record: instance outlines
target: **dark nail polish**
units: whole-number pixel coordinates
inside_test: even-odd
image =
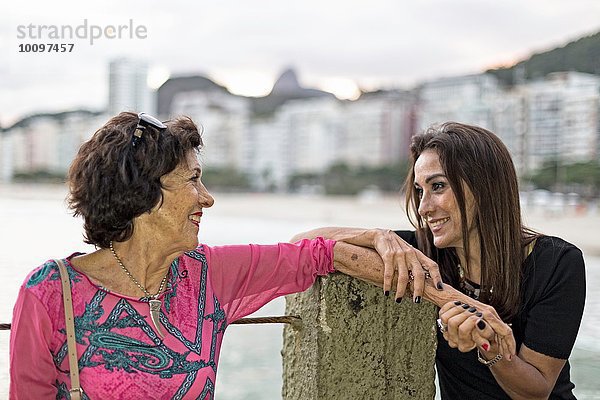
[[[418,303],[417,304],[421,303],[421,296],[416,296],[414,300],[414,303]]]
[[[443,284],[440,282],[438,282],[436,286],[438,290],[443,290]]]
[[[472,313],[476,312],[476,308],[474,307],[472,307],[467,310]]]
[[[477,312],[475,315],[478,317],[482,317],[484,315],[480,312]]]
[[[481,330],[484,330],[486,326],[485,322],[483,320],[479,320],[477,323],[477,327]]]
[[[390,291],[388,290],[387,289],[384,293],[384,294],[386,297],[390,295]]]
[[[395,299],[396,303],[400,303],[402,301],[402,297],[399,297]]]
[[[470,308],[470,305],[466,304],[464,304],[463,303],[462,308],[466,309]]]
[[[462,304],[462,302],[460,301],[455,301],[454,304],[457,305],[457,306]]]

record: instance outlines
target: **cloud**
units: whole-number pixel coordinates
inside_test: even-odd
[[[264,92],[282,69],[291,65],[296,67],[303,82],[323,82],[328,78],[355,80],[359,83],[405,86],[438,76],[477,72],[495,64],[525,57],[532,52],[546,49],[599,29],[600,2],[593,0],[532,0],[525,2],[514,0],[499,2],[476,0],[425,0],[413,2],[378,0],[367,2],[332,0],[308,0],[301,2],[284,2],[273,0],[202,2],[175,0],[168,3],[136,0],[125,2],[110,0],[94,3],[71,0],[24,0],[11,6],[11,12],[0,15],[0,53],[5,61],[0,66],[0,87],[6,95],[0,98],[0,122],[5,123],[27,112],[65,106],[102,107],[106,102],[107,64],[111,58],[119,56],[139,57],[176,73],[203,73],[218,77],[221,83],[250,88],[255,95]],[[148,28],[148,38],[144,40],[103,40],[91,46],[78,40],[73,54],[25,54],[17,52],[16,26],[20,24],[79,24],[86,18],[93,24],[122,24],[132,19]],[[245,85],[241,77],[256,81]]]

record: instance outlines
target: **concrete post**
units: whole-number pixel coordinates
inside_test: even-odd
[[[420,399],[433,400],[435,393],[434,379],[435,333],[435,308],[429,303],[415,304],[407,297],[398,305],[392,296],[385,297],[380,288],[342,274],[334,274],[320,280],[308,291],[287,297],[286,315],[299,315],[302,319],[302,326],[288,326],[284,327],[283,362],[283,399],[289,400]]]

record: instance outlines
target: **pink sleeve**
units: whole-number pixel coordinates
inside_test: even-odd
[[[296,243],[282,243],[275,245],[241,245],[212,247],[204,246],[213,287],[216,294],[228,317],[228,321],[231,322],[252,313],[273,299],[283,295],[304,291],[313,284],[317,276],[333,272],[333,248],[336,241],[319,238],[311,240],[302,240]]]
[[[22,286],[14,308],[10,340],[10,392],[9,396],[10,400],[23,399],[54,399],[57,394],[57,389],[54,385],[57,377],[57,373],[50,348],[53,327],[51,320],[43,304],[27,289]]]

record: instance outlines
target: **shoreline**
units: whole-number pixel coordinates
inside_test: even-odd
[[[212,208],[205,210],[205,217],[216,216],[232,218],[236,217],[272,220],[300,221],[315,227],[324,226],[350,226],[370,228],[413,229],[404,211],[403,198],[399,195],[392,195],[369,197],[363,197],[260,193],[222,193],[214,192],[215,204]],[[573,209],[567,209],[560,212],[523,207],[523,221],[527,226],[544,234],[558,236],[576,245],[588,256],[600,256],[600,243],[593,234],[600,228],[600,215],[597,211],[577,212]],[[63,184],[1,184],[0,189],[0,198],[18,200],[53,200],[65,202],[67,187]]]

